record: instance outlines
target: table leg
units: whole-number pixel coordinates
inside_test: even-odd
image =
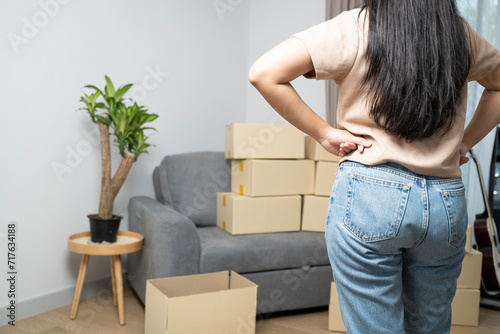
[[[75,319],[78,305],[81,294],[82,289],[85,276],[88,265],[89,259],[89,255],[84,254],[82,258],[82,259],[79,271],[73,302],[70,314],[70,319]]]
[[[114,262],[115,278],[117,294],[118,309],[119,317],[119,323],[124,326],[125,322],[124,302],[123,295],[123,286],[122,271],[121,256],[119,255],[114,255]]]
[[[111,266],[112,284],[112,288],[114,307],[118,306],[117,301],[116,279],[115,272],[114,256],[110,256]]]

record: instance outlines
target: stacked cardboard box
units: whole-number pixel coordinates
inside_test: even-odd
[[[479,252],[471,248],[472,229],[469,225],[467,232],[466,254],[462,264],[462,270],[457,282],[457,289],[455,298],[452,304],[452,324],[457,325],[478,326],[479,311],[480,305],[480,288],[481,280],[482,258],[482,253]]]
[[[240,195],[235,193],[217,193],[217,225],[224,230],[233,235],[260,233],[267,233],[289,231],[297,231],[300,227],[300,215],[301,207],[300,196],[249,197]]]
[[[226,126],[225,158],[232,159],[231,170],[231,193],[218,194],[217,215],[217,225],[232,234],[262,233],[299,230],[324,232],[330,193],[338,167],[339,158],[325,150],[320,144],[291,125],[277,124],[249,124],[236,123]],[[294,216],[299,212],[298,217]]]
[[[225,155],[226,159],[304,159],[304,151],[303,134],[293,126],[282,124],[252,124],[234,123],[226,126],[225,133]]]
[[[314,161],[304,159],[305,152],[304,145],[304,134],[291,125],[279,124],[246,124],[236,123],[226,126],[226,144],[225,155],[227,159],[231,159],[231,193],[219,193],[217,199],[217,226],[234,235],[239,234],[280,232],[300,230],[301,217],[301,195],[314,193]]]
[[[303,197],[302,230],[307,231],[312,231],[325,232],[325,223],[331,190],[339,167],[338,163],[340,158],[328,152],[317,142],[308,135],[305,139],[305,158],[315,162],[315,170],[314,195],[304,195]]]

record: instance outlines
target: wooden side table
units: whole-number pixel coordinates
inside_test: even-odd
[[[73,252],[83,254],[78,276],[74,297],[70,314],[70,319],[75,319],[78,305],[88,264],[90,255],[110,256],[113,292],[113,297],[114,305],[118,307],[119,323],[125,325],[125,317],[123,295],[123,283],[122,272],[121,255],[138,251],[142,248],[143,242],[143,236],[137,233],[128,231],[119,231],[117,241],[112,244],[89,244],[90,236],[90,232],[83,232],[72,235],[68,238],[68,249]]]

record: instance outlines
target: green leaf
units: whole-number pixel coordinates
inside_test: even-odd
[[[141,146],[143,145],[144,141],[144,136],[143,131],[140,131],[139,134],[137,141],[138,145]]]
[[[108,76],[105,76],[106,84],[105,90],[108,97],[114,97],[115,93],[115,89],[112,82]]]
[[[117,101],[119,101],[123,96],[133,85],[134,84],[128,84],[121,87],[116,91],[116,92],[114,96]]]
[[[99,91],[95,92],[97,93],[92,94],[90,98],[91,98],[92,105],[96,105],[95,104],[98,98],[101,94],[101,92]]]
[[[110,99],[107,99],[108,104],[108,108],[109,112],[113,112],[115,109],[115,104],[116,106],[114,99],[112,98],[108,98]]]
[[[99,115],[95,115],[95,119],[96,117],[98,121],[99,119],[99,121],[108,125],[110,125],[110,120],[105,118],[106,117],[103,117]]]
[[[144,123],[151,122],[158,118],[159,116],[160,115],[152,114],[150,115],[149,115]]]
[[[125,132],[125,128],[127,124],[127,118],[128,118],[126,113],[122,113],[121,116],[120,120],[120,124],[119,129],[121,133],[123,133]]]
[[[93,85],[87,85],[83,87],[88,88],[89,88],[93,89],[98,92],[102,94],[102,91],[97,87]]]
[[[130,114],[129,112],[130,121],[133,122],[135,121],[135,118],[137,114],[139,111],[139,109],[131,107],[130,109],[129,107]]]
[[[117,127],[119,122],[119,121],[116,114],[114,112],[110,112],[109,115],[115,127]]]

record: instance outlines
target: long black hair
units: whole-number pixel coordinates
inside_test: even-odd
[[[467,79],[471,61],[470,44],[464,23],[458,12],[455,0],[365,0],[364,10],[367,10],[369,19],[369,33],[366,55],[368,62],[368,69],[363,84],[368,86],[370,114],[374,121],[388,133],[410,142],[416,139],[432,136],[442,129],[446,132],[451,128],[456,117],[456,108],[460,93]]]

